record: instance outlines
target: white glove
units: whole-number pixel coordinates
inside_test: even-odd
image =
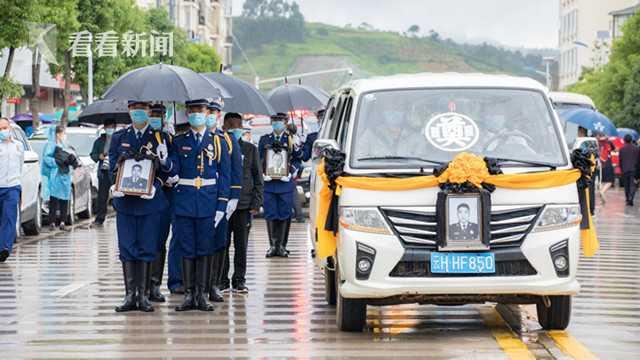
[[[150,195],[142,195],[140,196],[142,199],[149,200],[153,199],[155,195],[156,191],[155,187],[156,186],[152,187],[152,190]]]
[[[168,156],[168,151],[165,140],[163,143],[157,146],[156,153],[157,156],[162,166],[166,165],[167,160]]]
[[[299,136],[297,135],[293,135],[294,145],[299,146],[305,141]]]
[[[167,184],[172,185],[173,185],[179,182],[179,175],[174,175],[176,176],[169,177],[166,181]]]
[[[292,175],[290,174],[286,176],[280,178],[280,181],[285,182],[289,182],[291,179]]]
[[[271,177],[267,175],[263,175],[263,180],[264,182],[268,182],[272,181],[272,178]]]
[[[239,200],[237,199],[232,199],[228,201],[226,212],[226,217],[228,221],[230,218],[237,208]]]
[[[225,215],[225,212],[221,211],[217,211],[215,215],[214,224],[215,227],[217,228],[220,222],[221,222]]]
[[[110,188],[110,193],[112,198],[121,198],[125,196],[126,195],[122,192],[118,191],[115,190],[115,185],[112,185]]]

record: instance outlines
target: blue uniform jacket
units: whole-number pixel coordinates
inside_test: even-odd
[[[206,179],[216,179],[216,184],[198,187],[179,184],[174,187],[173,197],[174,214],[178,216],[197,218],[213,217],[218,210],[225,212],[230,192],[230,158],[224,137],[205,131],[202,141],[198,145],[193,132],[190,129],[187,133],[176,136],[173,141],[167,166],[170,176],[178,175],[182,179],[192,180],[197,178]]]
[[[239,143],[234,136],[230,135],[226,132],[222,133],[222,134],[227,142],[227,145],[229,150],[231,162],[230,191],[230,199],[239,199],[241,194],[243,178],[243,157]]]
[[[131,125],[130,127],[115,132],[112,138],[109,150],[110,168],[111,178],[115,178],[117,162],[120,157],[132,157],[138,153],[142,153],[141,149],[145,146],[149,148],[151,152],[155,153],[158,143],[156,139],[155,132],[148,126],[140,140],[136,139],[135,131]],[[138,196],[128,196],[113,199],[113,205],[117,212],[129,215],[141,216],[165,210],[168,206],[168,202],[161,188],[162,184],[160,178],[162,175],[162,170],[156,172],[156,178],[154,179],[155,195],[153,199],[143,199]]]
[[[295,175],[301,166],[302,155],[302,150],[294,144],[293,136],[286,132],[283,132],[279,137],[272,133],[264,135],[260,138],[258,148],[264,174],[265,170],[266,154],[266,149],[274,144],[277,141],[289,151],[289,173]],[[275,180],[265,182],[264,189],[265,192],[278,193],[284,193],[296,190],[295,189],[295,183],[293,179],[287,182],[273,179]]]

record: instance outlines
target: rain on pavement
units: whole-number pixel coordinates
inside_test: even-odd
[[[640,210],[625,207],[620,189],[609,192],[609,201],[596,218],[602,248],[595,257],[581,260],[578,276],[583,290],[574,300],[572,323],[567,332],[543,332],[537,324],[534,307],[475,305],[441,307],[410,305],[368,308],[367,328],[364,333],[341,333],[335,327],[335,308],[325,304],[323,278],[310,257],[311,245],[306,238],[306,224],[293,224],[290,245],[292,256],[288,259],[264,259],[267,241],[264,222],[256,219],[251,234],[248,261],[248,295],[231,294],[213,313],[192,312],[176,313],[173,309],[183,298],[179,295],[170,295],[168,303],[155,305],[155,313],[114,313],[113,308],[122,300],[123,284],[115,237],[115,220],[109,219],[103,229],[80,225],[70,232],[58,232],[49,237],[22,240],[7,263],[0,266],[0,358],[177,358],[331,358],[401,358],[468,359],[573,358],[634,359],[640,352],[640,264]]]

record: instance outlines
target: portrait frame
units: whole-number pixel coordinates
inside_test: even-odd
[[[278,152],[272,149],[266,149],[265,174],[273,179],[279,179],[285,177],[289,175],[289,170],[288,151],[284,149]]]
[[[119,166],[115,186],[116,191],[122,192],[126,195],[136,196],[140,196],[144,195],[149,196],[152,192],[155,175],[155,171],[152,160],[148,159],[144,159],[137,161],[134,159],[125,159]],[[133,173],[135,168],[140,167],[140,174],[135,181],[134,178]]]
[[[440,209],[438,218],[440,223],[439,251],[472,251],[476,250],[480,251],[489,249],[488,242],[489,238],[487,221],[489,216],[481,193],[443,193],[439,200]],[[462,220],[460,216],[466,217]]]

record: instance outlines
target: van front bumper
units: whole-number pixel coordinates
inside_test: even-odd
[[[579,255],[579,229],[573,228],[529,234],[520,246],[519,250],[535,270],[535,275],[511,276],[462,276],[458,275],[431,277],[397,277],[389,275],[403,257],[406,249],[396,235],[378,235],[346,230],[341,228],[338,243],[338,259],[341,282],[340,289],[341,295],[346,298],[368,299],[433,297],[456,295],[465,295],[464,298],[476,296],[480,298],[491,298],[487,295],[531,296],[554,295],[573,295],[579,292],[580,286],[576,279],[577,266]],[[548,248],[564,240],[568,240],[569,262],[569,275],[563,278],[557,274]],[[375,250],[376,254],[368,278],[364,280],[357,278],[357,242]]]

